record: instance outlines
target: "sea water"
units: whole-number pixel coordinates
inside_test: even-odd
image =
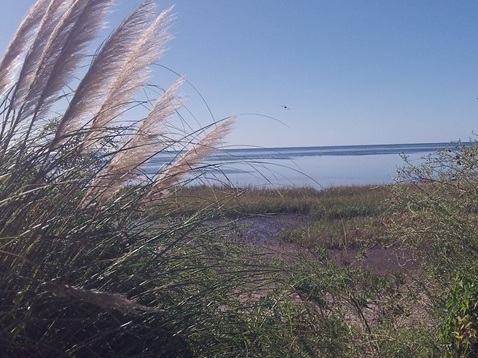
[[[459,144],[452,142],[448,143],[430,143],[374,145],[334,146],[271,148],[246,148],[224,149],[209,157],[207,163],[195,172],[191,183],[196,184],[206,182],[210,184],[226,184],[238,187],[251,186],[262,187],[309,186],[319,188],[343,185],[388,184],[396,181],[398,169],[405,166],[404,155],[413,164],[420,165],[426,155],[441,150],[455,150]],[[148,163],[147,171],[153,172],[163,165],[167,164],[177,153],[161,154]]]

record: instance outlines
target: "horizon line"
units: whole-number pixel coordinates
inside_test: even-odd
[[[348,147],[357,147],[372,146],[376,147],[383,146],[406,145],[441,145],[439,146],[448,145],[455,145],[460,144],[469,145],[475,143],[475,141],[471,141],[453,140],[455,141],[441,142],[422,142],[400,143],[392,143],[370,144],[361,144],[321,145],[290,146],[280,146],[268,147],[256,145],[237,145],[223,146],[220,150],[230,150],[253,149],[268,149],[272,150],[277,149],[306,148],[317,148]]]

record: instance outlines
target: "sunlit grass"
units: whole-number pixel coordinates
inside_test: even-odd
[[[386,209],[385,201],[391,197],[391,186],[362,186],[338,187],[321,190],[306,187],[271,189],[263,189],[251,187],[239,188],[192,186],[182,188],[175,195],[175,205],[181,212],[191,212],[200,208],[208,207],[211,213],[215,211],[222,217],[234,218],[260,216],[275,216],[288,214],[299,215],[306,218],[303,223],[282,233],[281,238],[288,242],[302,245],[307,247],[318,246],[332,247],[369,246],[385,243],[385,227],[383,223],[383,215]]]

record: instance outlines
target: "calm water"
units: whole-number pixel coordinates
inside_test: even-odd
[[[394,182],[398,168],[404,165],[401,155],[407,155],[412,162],[419,164],[423,156],[435,151],[456,148],[456,143],[421,143],[413,144],[339,146],[275,148],[255,148],[233,149],[221,151],[210,157],[208,161],[211,165],[204,174],[204,178],[211,184],[228,183],[238,186],[246,186],[251,185],[261,187],[282,186],[312,186],[317,188],[344,185],[385,184]],[[160,167],[171,158],[163,157],[153,159],[149,165],[150,169]]]

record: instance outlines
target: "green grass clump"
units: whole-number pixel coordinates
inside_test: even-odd
[[[350,219],[327,219],[313,220],[298,227],[286,230],[281,233],[281,239],[287,242],[295,243],[310,248],[320,246],[328,248],[354,248],[369,247],[378,244],[384,244],[386,241],[384,237],[384,225],[380,218],[367,216],[363,217],[357,217]]]
[[[341,187],[319,190],[312,188],[283,188],[277,189],[237,188],[193,186],[183,188],[176,193],[176,207],[179,212],[193,212],[199,208],[207,208],[212,213],[220,213],[221,217],[234,218],[261,216],[296,215],[307,218],[297,226],[286,230],[281,234],[282,240],[308,247],[318,246],[333,247],[355,247],[386,243],[383,215],[386,210],[385,202],[391,196],[391,186],[385,186]],[[156,209],[156,215],[160,215],[160,209]]]
[[[171,17],[169,9],[156,16],[156,5],[147,0],[125,20],[90,58],[85,53],[86,46],[95,36],[111,6],[112,1],[77,1],[66,7],[56,1],[38,1],[23,22],[0,64],[0,245],[0,355],[11,357],[63,357],[83,356],[168,357],[213,356],[222,351],[237,355],[246,344],[234,323],[246,320],[244,302],[239,299],[242,290],[253,290],[268,280],[265,274],[278,269],[262,265],[254,253],[226,240],[211,240],[211,229],[200,229],[209,216],[206,210],[196,210],[177,218],[170,193],[187,176],[194,176],[194,170],[219,143],[231,124],[229,120],[215,126],[178,134],[171,123],[180,103],[176,98],[177,84],[162,92],[154,103],[134,100],[133,94],[146,86],[148,69],[162,51]],[[175,150],[177,155],[147,178],[142,167],[150,158]],[[130,126],[116,120],[138,105],[147,109],[143,119]],[[152,207],[161,207],[162,217],[152,218],[149,214]]]

